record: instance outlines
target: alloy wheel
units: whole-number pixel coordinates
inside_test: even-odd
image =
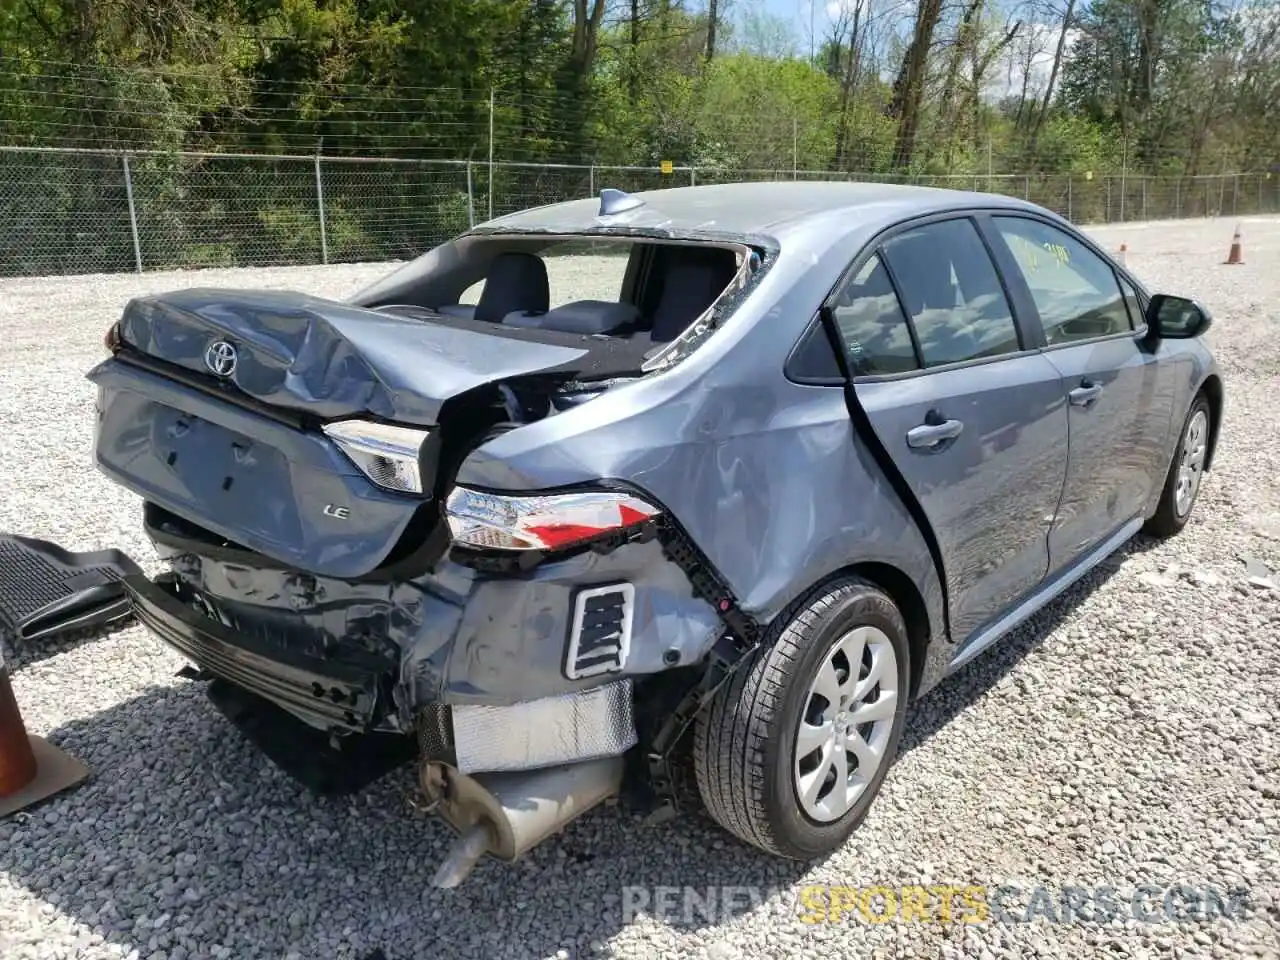
[[[1175,508],[1179,517],[1185,516],[1191,508],[1201,482],[1207,449],[1208,419],[1204,409],[1196,411],[1187,425],[1181,448],[1181,455],[1175,491]]]
[[[796,794],[803,812],[815,821],[830,822],[839,819],[857,803],[882,763],[892,731],[899,698],[897,657],[888,635],[873,626],[860,626],[844,634],[826,653],[809,688],[796,737],[794,776]]]

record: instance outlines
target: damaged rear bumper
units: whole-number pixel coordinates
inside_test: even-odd
[[[292,653],[287,648],[258,641],[198,612],[181,594],[181,587],[173,577],[151,581],[141,574],[126,578],[122,583],[139,621],[158,637],[208,673],[224,679],[279,706],[310,725],[331,731],[366,732],[376,724],[386,676],[375,664],[361,665],[321,660]]]
[[[156,543],[172,570],[153,581],[135,575],[124,584],[140,622],[206,674],[233,684],[326,734],[414,733],[424,760],[444,763],[463,774],[527,770],[624,753],[638,741],[632,684],[650,674],[699,663],[724,629],[715,607],[696,596],[688,578],[655,541],[628,543],[608,553],[583,552],[518,575],[490,575],[444,558],[432,573],[407,581],[350,581],[249,564],[252,555],[205,556]],[[611,615],[624,622],[628,637],[612,670],[580,676],[574,659],[583,649],[583,634]],[[596,601],[625,602],[623,610]]]

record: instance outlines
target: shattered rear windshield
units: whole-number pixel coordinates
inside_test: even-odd
[[[621,299],[623,283],[633,246],[632,242],[606,238],[586,237],[559,241],[537,252],[547,268],[549,291],[549,310],[579,300],[617,301]],[[486,281],[482,279],[471,285],[459,298],[460,303],[473,305],[478,303]]]
[[[762,262],[760,251],[742,242],[611,235],[482,234],[464,236],[411,264],[383,282],[372,297],[361,297],[359,304],[432,322],[464,325],[503,336],[562,344],[567,336],[593,351],[593,344],[623,344],[637,374],[663,368],[687,355],[738,303]]]

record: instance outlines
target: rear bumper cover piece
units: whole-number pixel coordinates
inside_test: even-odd
[[[376,671],[299,655],[232,630],[197,611],[174,593],[173,581],[158,579],[155,583],[140,575],[124,578],[123,585],[139,621],[163,641],[209,673],[229,681],[276,704],[319,729],[364,732],[372,728],[378,716],[380,676]]]

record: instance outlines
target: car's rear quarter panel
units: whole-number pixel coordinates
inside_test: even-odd
[[[782,373],[786,356],[865,238],[855,231],[836,244],[815,242],[779,259],[746,305],[693,355],[669,371],[617,389],[583,406],[505,434],[469,456],[458,474],[458,483],[507,490],[545,489],[606,479],[632,483],[671,513],[723,577],[745,611],[767,623],[812,586],[858,563],[881,563],[892,567],[914,583],[926,608],[931,637],[945,637],[942,588],[927,541],[852,423],[843,388],[794,384]],[[951,652],[936,642],[923,671],[930,680],[940,674]]]

